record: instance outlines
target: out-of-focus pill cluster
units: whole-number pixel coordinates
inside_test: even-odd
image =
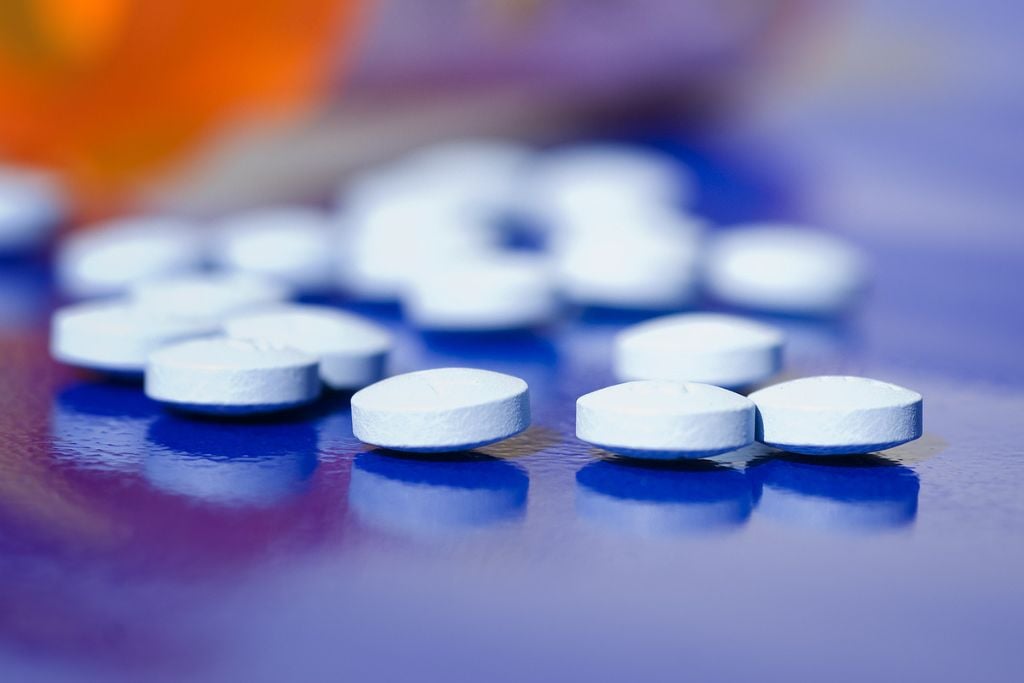
[[[784,337],[773,326],[722,312],[694,312],[704,306],[815,317],[840,316],[854,306],[868,284],[865,259],[855,247],[827,231],[794,225],[754,223],[718,229],[692,210],[699,189],[694,175],[674,159],[649,148],[611,143],[570,146],[544,151],[502,140],[462,140],[425,148],[347,181],[329,210],[295,206],[266,207],[223,217],[209,224],[162,216],[128,217],[73,234],[59,244],[54,261],[58,285],[74,302],[54,314],[51,345],[55,359],[110,374],[144,375],[146,395],[181,410],[217,414],[268,413],[316,401],[322,387],[361,391],[352,398],[354,434],[369,444],[411,451],[451,451],[491,443],[521,432],[531,423],[526,383],[515,377],[469,368],[434,369],[382,380],[388,373],[389,333],[373,322],[335,307],[293,303],[308,295],[400,304],[406,323],[423,330],[471,334],[544,328],[587,308],[628,310],[655,317],[619,332],[607,363],[622,384],[581,397],[577,407],[577,436],[619,454],[647,458],[708,457],[749,445],[755,440],[808,453],[846,453],[901,443],[920,435],[920,396],[901,388],[860,378],[814,378],[805,386],[776,385],[763,394],[771,409],[760,411],[755,400],[732,392],[768,381],[782,368]],[[832,414],[835,424],[812,433],[800,426],[809,394],[821,415]],[[857,426],[858,414],[875,416]]]

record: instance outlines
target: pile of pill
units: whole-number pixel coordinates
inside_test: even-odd
[[[922,435],[922,396],[889,383],[858,377],[811,377],[765,386],[785,365],[785,335],[773,325],[735,312],[828,318],[848,312],[867,289],[866,258],[839,236],[797,225],[753,223],[720,230],[692,210],[698,185],[691,173],[672,158],[650,149],[623,144],[580,144],[543,152],[518,143],[481,139],[433,145],[348,180],[331,210],[294,206],[264,207],[221,217],[209,224],[170,216],[129,216],[77,231],[58,244],[55,267],[57,282],[68,303],[53,314],[50,352],[60,362],[110,375],[142,377],[144,394],[176,411],[217,416],[260,415],[308,406],[326,390],[349,392],[354,436],[377,448],[422,453],[458,452],[505,440],[528,429],[531,421],[528,383],[509,374],[471,367],[416,368],[389,377],[393,332],[344,308],[348,302],[393,304],[411,328],[427,333],[480,335],[551,330],[590,309],[610,309],[648,318],[618,330],[603,367],[619,383],[584,394],[576,402],[577,438],[621,457],[651,460],[713,458],[758,443],[777,449],[812,455],[842,455],[890,448]],[[13,181],[0,176],[0,244],[27,244],[53,225],[62,208],[42,185],[12,194]],[[360,506],[375,516],[377,499],[408,488],[371,459],[359,474]],[[593,481],[580,479],[586,501],[598,501],[607,476],[625,476],[613,467]]]

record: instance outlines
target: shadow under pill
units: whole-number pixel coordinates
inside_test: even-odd
[[[146,445],[147,428],[161,413],[159,406],[144,395],[137,386],[102,382],[80,382],[63,389],[53,398],[49,418],[49,424],[53,453],[58,460],[78,468],[105,471],[128,472],[139,468]]]
[[[820,457],[783,453],[778,457],[755,463],[748,471],[760,485],[761,495],[757,513],[773,519],[800,527],[838,532],[871,533],[910,526],[916,520],[920,480],[913,470],[883,456],[875,454],[848,456]]]
[[[642,537],[666,537],[691,534],[722,533],[741,527],[747,522],[754,506],[755,495],[751,481],[743,471],[705,460],[671,461],[635,461],[618,458],[605,458],[589,463],[576,473],[576,511],[581,518],[610,530]]]
[[[530,479],[523,468],[510,462],[472,451],[441,454],[414,454],[378,449],[358,455],[354,460],[349,485],[349,506],[361,521],[372,527],[406,536],[429,538],[465,532],[520,519],[525,511]]]
[[[147,447],[142,466],[143,475],[151,485],[160,490],[211,504],[232,507],[268,507],[303,492],[317,467],[317,432],[310,424],[259,424],[241,425],[224,422],[182,420],[172,415],[166,415],[154,420],[146,434]]]

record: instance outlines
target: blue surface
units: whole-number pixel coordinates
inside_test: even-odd
[[[605,680],[651,681],[830,680],[1020,681],[1024,657],[1019,641],[1024,614],[1024,369],[1019,354],[1023,321],[1019,292],[1020,254],[984,253],[984,245],[883,247],[864,240],[876,263],[876,287],[860,313],[844,321],[776,320],[792,337],[785,377],[827,372],[865,374],[911,387],[925,396],[924,438],[878,455],[822,460],[751,449],[707,462],[656,465],[619,462],[573,438],[575,397],[610,383],[610,335],[638,316],[589,312],[536,335],[421,335],[403,326],[396,310],[352,306],[391,326],[400,341],[394,371],[458,364],[514,373],[530,383],[535,424],[522,436],[452,458],[402,456],[362,445],[352,437],[347,394],[330,394],[318,405],[266,421],[197,419],[162,411],[131,384],[104,384],[54,365],[45,354],[46,279],[4,271],[34,308],[6,301],[0,356],[0,674],[2,680],[438,680],[442,681]],[[757,193],[756,177],[734,173],[735,201],[729,205],[729,162],[697,164],[728,213],[705,208],[723,219],[786,212],[774,190]]]

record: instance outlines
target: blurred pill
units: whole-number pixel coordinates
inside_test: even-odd
[[[582,440],[618,454],[637,458],[658,459],[704,458],[739,449],[754,442],[754,405],[747,398],[722,388],[705,384],[664,380],[647,380],[630,382],[604,388],[580,397],[576,404],[576,436]]]
[[[195,271],[204,264],[204,242],[195,225],[187,221],[158,217],[141,217],[113,221],[71,235],[60,244],[56,258],[56,274],[60,286],[67,295],[78,298],[95,297],[122,293],[131,286],[144,280]]]
[[[551,222],[580,219],[609,212],[615,213],[629,208],[654,204],[681,207],[690,203],[694,192],[694,182],[688,169],[670,157],[648,148],[623,144],[594,144],[574,146],[543,155],[530,172],[528,200],[533,213],[542,221]]]
[[[384,376],[387,358],[392,345],[391,337],[383,328],[359,316],[329,307],[293,304],[278,306],[261,311],[229,318],[224,325],[225,335],[234,338],[254,340],[297,349],[319,359],[321,380],[333,389],[358,389],[379,380]]]
[[[220,324],[226,316],[282,302],[290,298],[290,291],[284,284],[262,276],[243,273],[199,273],[144,281],[131,288],[130,296],[135,305],[154,313],[205,320]]]
[[[187,412],[218,414],[249,414],[274,412],[305,404],[316,399],[320,391],[317,358],[297,350],[266,343],[222,337],[211,337],[183,342],[165,347],[151,354],[145,370],[145,393],[151,398]]]
[[[860,251],[838,237],[809,229],[784,225],[765,224],[748,226],[725,232],[712,243],[707,256],[706,283],[709,293],[722,302],[740,307],[765,311],[814,316],[836,314],[850,307],[865,289],[867,276],[865,260]]]
[[[790,452],[817,455],[859,454],[890,448],[921,437],[923,398],[918,393],[893,384],[861,377],[841,376],[819,376],[798,379],[771,386],[749,394],[757,409],[756,439],[760,442]]]
[[[459,261],[477,258],[492,252],[500,245],[500,235],[495,226],[474,212],[397,196],[394,201],[358,208],[345,215],[344,252],[340,276],[342,286],[353,295],[365,299],[383,301],[397,301],[412,280],[424,270],[442,268]]]
[[[320,291],[328,289],[334,285],[338,246],[335,226],[329,214],[310,208],[286,206],[246,211],[227,218],[219,225],[214,239],[212,257],[215,264],[226,271],[250,273],[269,277],[291,285],[301,291]]]
[[[80,303],[59,308],[53,316],[50,341],[51,355],[60,362],[78,367],[118,374],[141,374],[151,352],[165,345],[194,337],[212,334],[218,330],[217,322],[195,318],[184,318],[153,313],[124,300]]]
[[[44,173],[9,167],[0,167],[0,254],[18,254],[38,248],[50,238],[67,211],[66,199],[56,181]]]
[[[693,233],[685,231],[640,229],[634,232],[615,233],[605,232],[565,236],[556,240],[553,249],[556,276],[560,292],[568,300],[579,305],[640,310],[668,310],[681,308],[693,303],[698,291],[699,275],[700,241]]]
[[[465,368],[441,368],[408,373],[388,378],[361,390],[351,400],[354,435],[364,443],[396,450],[419,452],[443,452],[464,450],[506,439],[526,429],[531,421],[527,383],[516,377],[491,371]]]
[[[424,329],[453,331],[482,331],[524,329],[540,326],[554,319],[560,307],[550,270],[543,259],[525,255],[502,254],[494,256],[456,261],[446,266],[425,269],[411,280],[403,296],[403,308],[413,324]]]
[[[616,376],[622,380],[653,379],[669,379],[704,383],[729,388],[740,388],[766,380],[780,370],[784,335],[772,327],[734,316],[706,313],[691,313],[659,317],[627,328],[616,336],[614,358]]]
[[[450,208],[480,211],[486,215],[501,214],[514,208],[521,191],[523,175],[534,155],[533,150],[524,145],[510,141],[480,138],[440,142],[414,151],[393,163],[361,174],[345,185],[338,194],[342,205],[351,208],[395,200],[428,202]]]

